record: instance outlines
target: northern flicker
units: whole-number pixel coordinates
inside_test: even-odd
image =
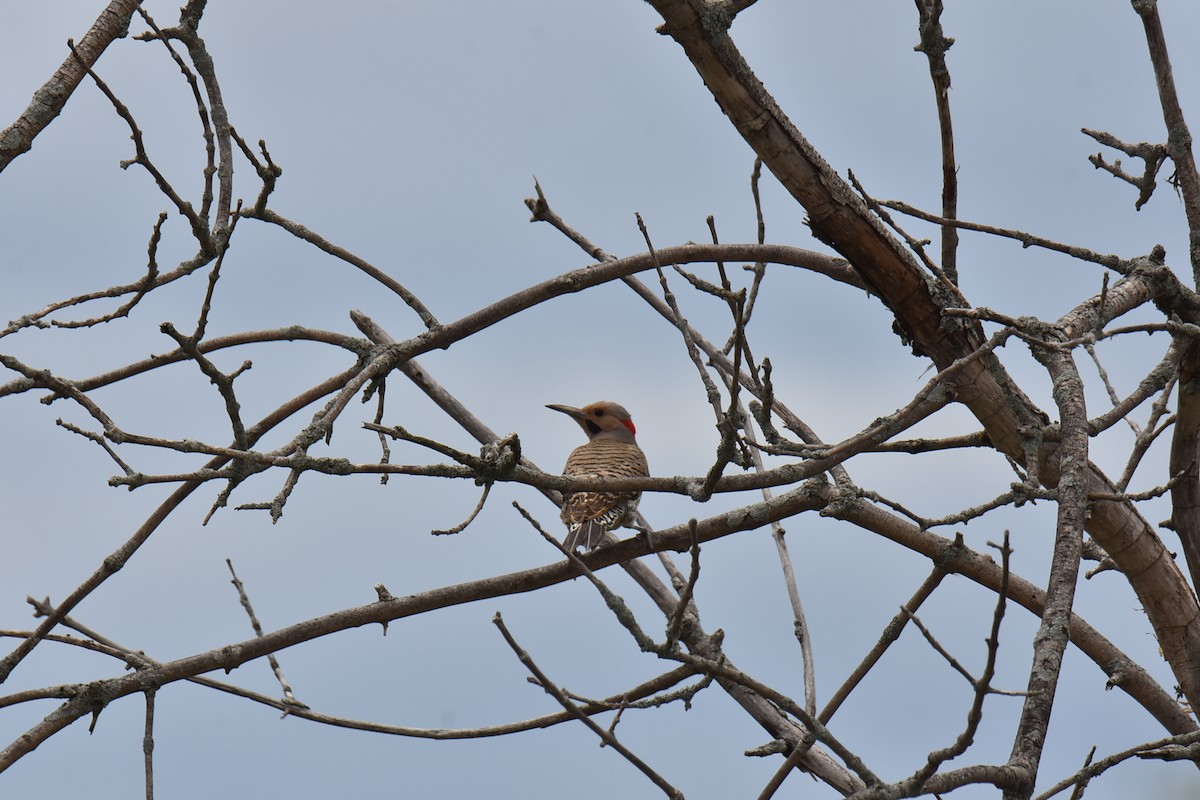
[[[563,470],[563,475],[574,476],[616,477],[649,476],[645,455],[635,441],[636,429],[628,411],[623,407],[610,401],[600,401],[578,408],[562,405],[547,405],[548,408],[567,414],[577,422],[588,438],[588,442],[572,451]],[[633,524],[641,492],[578,492],[565,495],[560,517],[569,530],[563,546],[572,551],[581,545],[589,550],[599,545],[607,531]]]

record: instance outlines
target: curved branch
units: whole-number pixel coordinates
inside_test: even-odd
[[[459,584],[399,598],[391,598],[301,622],[243,642],[200,653],[123,676],[92,683],[0,752],[0,772],[8,767],[75,720],[99,710],[114,700],[218,669],[229,670],[284,648],[363,625],[384,624],[437,609],[514,593],[531,591],[572,579],[583,573],[583,567],[572,561],[566,560],[537,568]],[[758,527],[777,519],[817,508],[822,502],[813,487],[803,486],[771,501],[713,516],[697,524],[697,536],[707,540]],[[646,541],[635,538],[583,557],[592,572],[652,552]],[[67,600],[34,633],[41,636],[83,597],[78,590]],[[660,542],[691,542],[690,526],[685,524],[667,530]],[[24,656],[38,639],[30,637],[14,652]],[[7,672],[15,662],[12,653],[2,666]],[[190,487],[184,486],[174,494],[185,496]],[[158,512],[145,527],[160,521]],[[144,535],[132,549],[144,542]]]
[[[303,450],[309,445],[332,434],[334,424],[354,396],[371,382],[382,378],[405,362],[436,349],[444,349],[491,326],[553,298],[577,292],[666,264],[677,264],[717,261],[761,261],[804,267],[813,262],[828,262],[837,260],[805,249],[779,245],[737,244],[686,244],[648,253],[643,253],[574,270],[526,288],[457,320],[380,350],[342,390],[296,441],[297,448]]]
[[[417,296],[385,272],[352,253],[330,242],[303,225],[283,217],[272,210],[256,207],[241,211],[242,216],[252,217],[261,221],[273,224],[329,254],[352,265],[385,286],[402,299],[418,316],[428,329],[434,329],[441,324]]]
[[[359,357],[364,356],[368,349],[363,340],[344,334],[299,326],[291,326],[286,328],[242,332],[205,340],[198,345],[199,353],[206,354],[227,348],[248,344],[302,340],[317,342],[344,348]],[[141,360],[100,375],[68,382],[70,386],[85,393],[161,367],[186,361],[192,357],[178,347],[171,352]],[[0,386],[0,398],[37,388],[29,379],[21,378]],[[64,393],[58,392],[41,399],[43,403],[51,403],[63,397]]]
[[[548,728],[575,719],[569,712],[558,712],[524,720],[474,728],[449,729],[435,728],[419,728],[346,718],[318,712],[296,702],[272,697],[232,684],[201,677],[192,677],[185,680],[201,686],[248,700],[278,710],[286,715],[329,726],[409,738],[444,740],[488,738],[531,730]],[[583,703],[577,707],[583,714],[594,715],[621,709],[658,706],[674,700],[690,698],[707,684],[706,680],[655,698],[698,672],[689,666],[680,666],[620,693],[598,700]],[[49,641],[104,654],[142,669],[161,664],[142,653],[132,651],[108,640],[91,631],[84,634],[104,640],[51,634],[44,637]],[[71,699],[83,688],[81,684],[65,684],[23,691],[0,697],[0,708],[46,699]],[[0,630],[0,638],[27,638],[34,634],[29,631]],[[63,623],[78,629],[68,617]]]
[[[0,752],[0,772],[7,768],[58,731],[116,699],[218,669],[229,670],[284,648],[363,625],[387,623],[437,609],[500,596],[532,591],[576,578],[584,568],[569,560],[522,571],[449,586],[400,598],[390,597],[368,605],[343,610],[295,624],[240,643],[229,645],[107,680],[94,682]],[[823,483],[810,482],[776,498],[710,517],[695,524],[684,523],[654,534],[652,546],[644,537],[631,538],[581,557],[591,571],[629,562],[656,551],[688,549],[694,541],[703,542],[762,526],[779,519],[817,509],[875,531],[928,556],[946,571],[960,573],[996,591],[1001,588],[1000,566],[963,546],[919,529],[864,502],[841,498],[837,490]],[[1134,697],[1174,734],[1196,730],[1195,724],[1152,678],[1077,616],[1070,616],[1071,640],[1111,675],[1109,679]],[[1040,615],[1046,596],[1025,580],[1009,576],[1008,597]],[[699,656],[712,659],[715,654],[696,647]],[[776,726],[781,722],[777,711],[773,714]],[[67,613],[64,604],[57,611]]]

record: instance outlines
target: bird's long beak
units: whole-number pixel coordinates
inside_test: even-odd
[[[586,419],[586,415],[578,408],[565,405],[547,404],[546,407],[550,409],[564,413],[579,421]]]

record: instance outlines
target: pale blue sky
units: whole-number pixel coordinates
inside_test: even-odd
[[[263,138],[284,172],[271,206],[386,270],[447,321],[590,259],[524,208],[536,174],[556,210],[603,248],[622,255],[644,249],[633,215],[640,211],[659,247],[709,238],[704,217],[713,213],[724,241],[752,241],[751,155],[647,4],[536,1],[496,4],[288,3],[210,1],[202,26],[234,125],[250,142]],[[379,581],[398,595],[546,563],[556,557],[509,507],[516,498],[550,526],[556,511],[527,488],[498,486],[482,517],[456,538],[427,535],[462,521],[477,499],[469,483],[305,477],[277,526],[261,513],[226,510],[200,527],[217,487],[197,492],[75,616],[116,640],[166,660],[251,636],[224,566],[232,558],[267,629],[372,601]],[[1170,186],[1136,214],[1133,192],[1086,162],[1100,148],[1078,130],[1098,127],[1132,142],[1165,138],[1139,21],[1126,2],[951,2],[947,13],[963,217],[1134,257],[1160,242],[1185,275],[1186,226]],[[473,742],[423,742],[324,728],[189,685],[159,693],[155,776],[160,797],[343,796],[654,797],[657,789],[579,726]],[[555,703],[531,685],[489,621],[496,610],[551,677],[588,697],[615,693],[670,667],[638,652],[585,581],[535,594],[457,608],[288,650],[279,659],[299,698],[321,712],[412,726],[473,727],[553,713]],[[623,287],[612,286],[546,304],[420,362],[499,433],[519,432],[527,455],[549,470],[559,468],[579,431],[542,405],[616,399],[632,410],[654,474],[703,474],[717,440],[699,382],[675,333]],[[843,175],[849,167],[874,195],[936,209],[941,180],[932,94],[911,3],[760,1],[732,29],[747,58],[801,131]],[[0,174],[0,312],[7,321],[62,297],[139,277],[151,226],[165,202],[143,170],[117,167],[132,154],[128,131],[93,85],[85,84],[32,150]],[[138,526],[167,490],[108,488],[115,467],[98,448],[54,426],[56,416],[86,424],[78,409],[27,395],[2,401],[0,628],[30,627],[26,595],[62,599]],[[876,300],[817,276],[775,267],[751,334],[756,355],[772,357],[779,395],[827,440],[838,440],[906,403],[927,378]],[[269,226],[243,221],[222,271],[211,334],[297,324],[354,334],[347,310],[364,309],[400,339],[421,330],[413,313],[363,276]],[[928,572],[927,561],[847,526],[804,516],[786,523],[813,635],[822,704]],[[833,730],[887,779],[904,776],[960,731],[970,697],[965,684],[910,630],[834,722]],[[763,530],[709,544],[698,595],[705,627],[726,629],[729,655],[752,674],[800,697],[800,661],[772,543]],[[618,734],[690,797],[754,797],[778,764],[742,756],[766,735],[716,689],[689,710],[626,715]],[[93,736],[78,722],[0,777],[0,796],[139,796],[142,702],[131,698],[105,710]],[[137,116],[152,156],[186,196],[197,196],[203,150],[188,89],[160,46],[124,40],[107,51],[97,69]],[[1101,287],[1098,268],[966,233],[958,263],[967,298],[1009,314],[1056,318]],[[156,294],[128,320],[88,333],[37,330],[3,340],[0,349],[68,377],[84,377],[171,347],[158,324],[193,325],[205,285],[201,275]],[[1044,786],[1078,768],[1093,743],[1101,756],[1163,734],[1080,653],[1069,654],[1042,773]],[[11,3],[0,36],[0,126],[15,118],[105,3]],[[857,481],[936,517],[992,497],[1012,479],[998,456],[865,458],[850,466]],[[152,434],[228,440],[221,404],[194,367],[95,393],[120,426]],[[261,346],[217,359],[224,369],[255,360],[239,383],[249,418],[349,363],[339,350],[302,344]],[[1136,598],[1117,576],[1081,583],[1078,610],[1171,688]],[[979,670],[992,596],[952,576],[921,614],[971,669]],[[1054,510],[1043,504],[974,522],[962,531],[975,548],[1011,529],[1021,575],[1044,581]],[[43,645],[9,679],[5,691],[119,675],[121,665]],[[1178,1],[1162,4],[1184,109],[1200,110],[1199,7]],[[1177,765],[1120,769],[1088,789],[1091,800],[1126,797],[1139,785],[1171,798],[1200,791],[1195,771]],[[389,383],[389,421],[469,450],[476,446],[398,376]],[[998,687],[1023,689],[1035,619],[1014,607],[1006,619]],[[816,249],[799,209],[769,177],[763,184],[768,239]],[[990,697],[978,745],[961,763],[1006,759],[1019,700]],[[1167,341],[1142,338],[1112,344],[1106,365],[1124,393],[1159,359]],[[646,496],[641,509],[659,527],[756,498],[717,498],[701,509],[682,497]],[[342,420],[328,454],[374,458],[374,436],[355,428],[374,408],[354,407]],[[675,282],[686,314],[716,342],[728,335],[727,311]],[[1014,344],[1002,356],[1032,397],[1051,410],[1045,374]],[[43,702],[0,713],[0,747],[54,708]],[[164,265],[192,255],[186,226],[172,217],[159,252]],[[275,697],[279,692],[265,663],[252,662],[227,679]],[[1129,432],[1095,442],[1094,460],[1119,474]],[[181,469],[194,462],[123,447],[121,454],[146,471]],[[610,581],[657,634],[656,614],[622,573]],[[283,477],[269,473],[245,484],[234,502],[269,500]],[[976,430],[966,412],[953,410],[921,434]],[[780,796],[831,797],[829,789],[794,776]],[[237,196],[254,198],[256,178],[238,156]],[[160,24],[172,23],[177,3],[148,3]],[[421,462],[428,454],[397,445],[393,460]],[[1086,364],[1091,409],[1106,400]],[[1160,457],[1134,489],[1162,481]]]

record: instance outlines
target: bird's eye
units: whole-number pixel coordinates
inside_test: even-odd
[[[604,410],[602,409],[597,409],[594,413],[595,413],[595,415],[599,417],[604,415]]]

